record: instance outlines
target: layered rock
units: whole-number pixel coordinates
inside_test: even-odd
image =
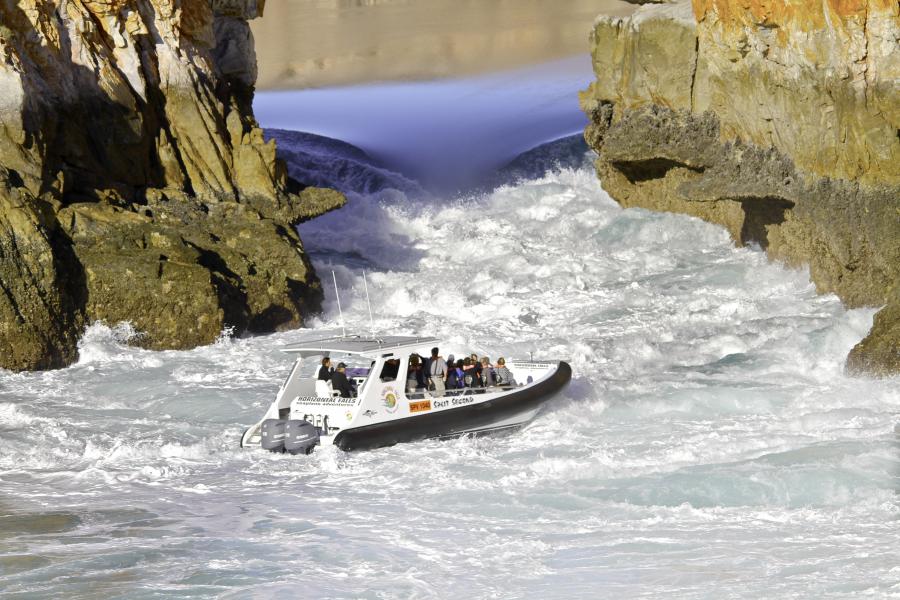
[[[0,365],[9,369],[47,368],[70,362],[76,358],[77,337],[83,322],[82,306],[85,294],[82,270],[56,222],[52,207],[36,201],[28,192],[10,183],[0,168],[0,185],[7,189],[0,193]]]
[[[850,306],[886,306],[876,317],[872,332],[852,352],[847,364],[851,371],[881,374],[900,373],[900,82],[900,16],[897,3],[878,0],[800,4],[786,1],[697,0],[662,6],[644,6],[630,18],[597,18],[591,40],[596,81],[582,95],[582,106],[591,118],[585,137],[599,155],[596,166],[605,189],[621,204],[690,214],[725,226],[739,244],[758,243],[771,257],[796,265],[807,264],[820,292],[835,292]]]
[[[339,193],[301,186],[287,177],[285,166],[275,156],[275,143],[266,142],[250,111],[256,70],[252,36],[246,20],[261,12],[263,3],[255,0],[199,2],[183,0],[0,0],[0,312],[0,367],[16,369],[56,367],[70,363],[76,356],[76,343],[83,325],[95,320],[132,321],[141,332],[140,343],[152,348],[184,348],[213,341],[226,326],[242,331],[265,331],[298,326],[320,301],[321,289],[292,225],[344,204]]]

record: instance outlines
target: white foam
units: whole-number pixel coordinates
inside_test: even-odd
[[[59,556],[46,573],[0,579],[9,592],[33,592],[36,577],[46,578],[45,596],[70,592],[64,578],[75,563],[85,581],[95,584],[109,573],[105,561],[146,560],[133,585],[185,593],[353,596],[364,590],[386,597],[417,596],[666,597],[839,595],[853,585],[885,591],[896,581],[892,559],[898,533],[896,423],[900,417],[900,387],[893,381],[847,378],[843,358],[871,325],[873,310],[845,310],[834,296],[817,296],[805,272],[770,263],[759,251],[734,248],[723,230],[694,219],[618,208],[599,187],[588,167],[502,187],[483,197],[413,205],[397,195],[369,202],[358,196],[350,207],[301,226],[302,236],[325,280],[335,269],[348,328],[369,332],[361,269],[367,269],[377,334],[400,332],[444,337],[444,353],[474,350],[492,357],[564,357],[576,374],[570,386],[524,430],[507,437],[420,442],[355,455],[324,447],[308,458],[243,451],[235,447],[243,429],[261,416],[290,367],[278,348],[308,330],[240,340],[225,334],[211,346],[184,352],[150,352],[125,345],[130,329],[93,324],[81,342],[82,360],[71,369],[37,374],[0,374],[0,495],[19,508],[77,511],[84,523],[54,538],[73,542],[93,535],[103,543],[60,543],[23,534],[15,539],[36,555]],[[325,285],[325,311],[311,326],[333,329],[340,323],[331,285]],[[118,516],[125,507],[139,507],[154,517]]]
[[[0,428],[16,428],[25,426],[35,422],[37,419],[23,411],[18,405],[10,403],[0,403]]]

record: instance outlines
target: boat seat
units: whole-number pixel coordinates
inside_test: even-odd
[[[316,380],[316,396],[319,397],[326,397],[324,398],[332,397],[333,390],[330,382],[321,380]]]

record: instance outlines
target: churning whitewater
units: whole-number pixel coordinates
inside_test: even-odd
[[[8,597],[129,598],[189,597],[322,598],[823,597],[900,595],[900,445],[898,380],[849,379],[842,372],[843,356],[870,328],[873,310],[845,310],[834,296],[817,296],[806,272],[770,263],[758,249],[735,249],[724,230],[688,217],[621,209],[601,189],[586,160],[466,198],[411,201],[399,190],[352,194],[349,206],[300,228],[324,282],[335,270],[348,329],[365,333],[437,335],[450,341],[443,353],[567,359],[574,369],[573,383],[524,429],[510,436],[421,442],[350,455],[326,446],[307,458],[238,449],[239,436],[270,404],[291,363],[278,346],[340,326],[333,289],[313,330],[244,339],[221,338],[215,345],[184,352],[151,352],[127,346],[128,327],[93,325],[82,340],[80,363],[68,369],[41,373],[0,373],[0,504],[0,588]],[[365,268],[375,316],[371,326],[362,287]]]

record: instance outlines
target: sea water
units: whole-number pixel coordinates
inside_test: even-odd
[[[285,157],[324,151],[346,168],[316,173],[349,192],[349,207],[301,226],[301,234],[323,280],[337,279],[345,326],[356,333],[435,335],[446,340],[441,353],[567,360],[574,378],[522,431],[502,436],[413,443],[354,454],[323,446],[307,458],[237,448],[243,430],[261,418],[291,366],[279,347],[301,338],[332,333],[342,325],[333,289],[326,286],[325,310],[303,330],[239,340],[224,333],[215,344],[189,351],[151,352],[125,344],[135,332],[126,324],[93,324],[80,342],[81,360],[67,369],[40,373],[0,373],[0,594],[5,598],[627,598],[900,597],[900,387],[897,379],[850,378],[843,373],[844,356],[870,329],[874,310],[846,310],[834,295],[817,295],[807,272],[770,263],[758,248],[736,248],[722,229],[689,217],[620,207],[601,190],[587,155],[483,191],[452,196],[428,195],[411,179],[334,145],[285,139]],[[370,323],[364,288],[364,270],[374,316]]]

